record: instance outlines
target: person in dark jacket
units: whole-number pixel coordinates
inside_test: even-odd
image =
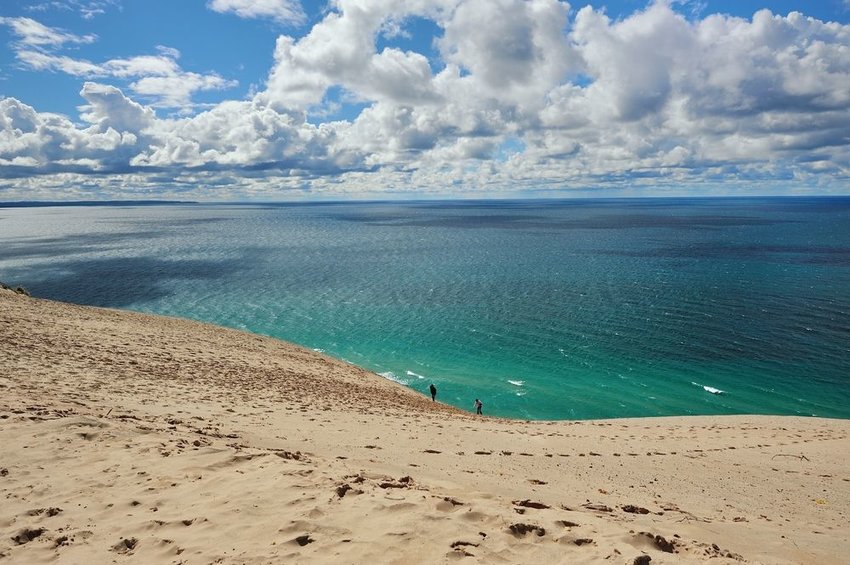
[[[429,388],[431,394],[432,400],[434,402],[437,392],[436,386],[432,383]]]

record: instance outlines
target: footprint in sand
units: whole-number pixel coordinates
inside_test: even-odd
[[[533,533],[540,537],[544,536],[546,532],[544,528],[537,525],[521,523],[517,523],[509,525],[509,531],[517,537],[524,537],[528,533]]]
[[[113,545],[111,549],[116,552],[121,553],[127,553],[131,552],[136,548],[138,544],[138,540],[135,538],[126,538]]]
[[[296,537],[293,541],[302,547],[314,542],[315,540],[311,538],[309,534],[307,534],[300,536]]]
[[[43,528],[30,529],[29,528],[21,530],[16,536],[11,538],[16,544],[21,545],[28,543],[41,536],[46,530]]]
[[[527,500],[511,501],[514,505],[527,508],[540,509],[548,509],[552,507],[543,503],[533,501],[526,499]]]

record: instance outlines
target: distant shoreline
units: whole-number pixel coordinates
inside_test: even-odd
[[[200,204],[196,201],[143,200],[106,200],[102,201],[92,200],[84,200],[80,201],[10,201],[4,202],[0,201],[0,208],[30,208],[53,207],[82,207],[105,206],[151,206],[174,205],[183,205]]]

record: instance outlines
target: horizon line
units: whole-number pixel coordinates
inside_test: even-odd
[[[752,194],[754,195],[700,195],[688,196],[684,195],[598,196],[550,197],[530,196],[526,197],[438,198],[384,199],[326,199],[304,200],[219,200],[212,201],[196,200],[143,199],[65,200],[22,200],[0,201],[0,208],[100,206],[157,206],[180,205],[290,205],[297,206],[345,204],[375,204],[382,203],[409,204],[441,202],[458,204],[488,202],[556,202],[601,201],[681,200],[740,200],[753,199],[768,200],[824,199],[841,200],[850,199],[850,194],[813,194],[801,195]]]

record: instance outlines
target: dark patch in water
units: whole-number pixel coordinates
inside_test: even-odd
[[[55,264],[49,276],[39,281],[26,281],[26,286],[34,296],[88,305],[111,307],[125,307],[135,303],[156,300],[170,293],[160,285],[164,280],[193,280],[223,278],[237,270],[242,261],[162,260],[152,257],[114,258],[73,261]]]
[[[686,246],[672,247],[660,247],[643,250],[598,250],[593,253],[624,257],[646,258],[701,259],[707,258],[764,259],[780,263],[836,265],[841,266],[850,265],[850,247],[791,245],[759,244],[699,243]]]
[[[817,255],[800,262],[806,264],[828,266],[835,266],[850,267],[850,251],[848,253]]]
[[[45,257],[53,258],[86,253],[91,253],[113,249],[124,242],[129,242],[135,246],[141,238],[151,239],[165,236],[163,232],[145,231],[129,231],[109,234],[80,234],[63,237],[43,238],[34,240],[25,238],[7,238],[2,243],[3,248],[2,255],[3,259],[23,259]]]
[[[161,219],[151,220],[128,219],[117,222],[123,224],[128,224],[138,226],[150,226],[157,230],[161,230],[171,228],[175,228],[192,227],[198,225],[218,224],[224,222],[232,221],[232,218],[220,217],[211,217],[209,218]],[[107,223],[117,223],[113,219]]]
[[[744,216],[700,215],[689,215],[675,216],[660,214],[611,214],[572,219],[550,218],[539,215],[507,214],[483,214],[477,215],[465,214],[448,216],[444,215],[433,217],[411,217],[406,213],[384,213],[344,214],[332,216],[335,220],[363,223],[376,226],[456,228],[460,229],[479,229],[564,230],[670,229],[683,230],[714,230],[730,227],[777,225],[791,221]]]

